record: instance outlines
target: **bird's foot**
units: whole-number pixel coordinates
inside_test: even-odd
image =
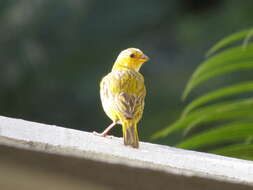
[[[110,138],[110,139],[114,137],[114,136],[106,134],[107,133],[99,133],[95,131],[93,131],[93,134],[97,136],[103,137]]]

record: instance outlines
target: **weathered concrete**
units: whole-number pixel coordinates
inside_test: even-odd
[[[25,189],[34,189],[33,184],[39,190],[40,184],[49,184],[57,189],[69,189],[70,185],[74,189],[79,189],[83,187],[87,189],[153,189],[202,189],[253,189],[253,162],[203,153],[178,149],[166,146],[158,145],[147,143],[140,143],[140,149],[135,149],[123,146],[121,138],[114,138],[110,139],[95,136],[90,133],[48,125],[16,119],[4,117],[0,117],[0,179],[10,179],[0,182],[0,187],[11,187],[11,177],[15,178],[16,183],[26,181],[26,185],[29,184]],[[24,177],[20,180],[18,173]],[[13,177],[12,173],[16,173]]]

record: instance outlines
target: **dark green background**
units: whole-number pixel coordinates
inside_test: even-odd
[[[92,0],[7,0],[0,3],[0,115],[13,117],[88,131],[101,131],[111,122],[104,113],[102,109],[99,97],[99,81],[105,74],[109,72],[115,59],[121,50],[130,47],[137,47],[144,51],[151,59],[140,71],[145,75],[147,90],[146,105],[143,119],[140,125],[140,138],[145,141],[149,141],[150,135],[174,121],[179,115],[182,109],[187,104],[180,101],[182,91],[189,77],[196,67],[204,58],[204,53],[217,41],[230,34],[253,26],[253,0],[240,1],[236,0],[221,1],[217,0],[172,0],[168,1],[160,0],[153,1],[147,0],[134,1]],[[193,96],[212,87],[208,82],[199,91],[194,91]],[[168,138],[160,143],[173,144],[177,136]],[[113,135],[121,135],[120,128],[113,130]],[[225,82],[222,80],[213,82],[212,85]]]

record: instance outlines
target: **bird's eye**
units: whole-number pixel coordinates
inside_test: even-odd
[[[135,56],[135,54],[133,53],[129,55],[131,56],[129,57],[134,58]]]

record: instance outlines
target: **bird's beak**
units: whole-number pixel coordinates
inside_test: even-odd
[[[140,57],[140,60],[145,61],[143,62],[149,61],[149,57],[144,54]]]

